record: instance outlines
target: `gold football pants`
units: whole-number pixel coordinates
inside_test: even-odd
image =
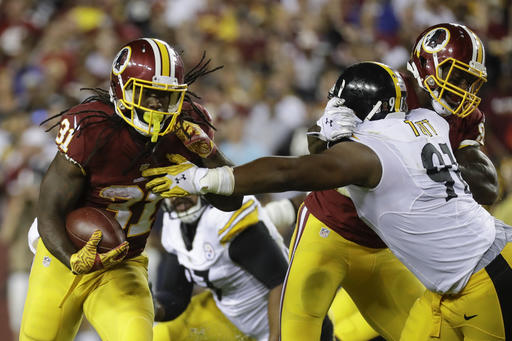
[[[478,341],[512,340],[512,294],[511,290],[512,280],[512,245],[510,242],[495,259],[483,269],[472,275],[464,289],[456,295],[441,295],[428,291],[416,302],[411,310],[409,318],[403,331],[401,341],[413,340],[418,341],[428,340],[449,341],[455,340]]]
[[[362,246],[343,238],[311,214],[303,205],[298,214],[298,221],[290,247],[290,265],[284,287],[281,312],[281,341],[319,340],[322,323],[339,288],[343,287],[350,296],[365,319],[377,332],[388,340],[398,340],[409,311],[415,300],[423,294],[425,288],[392,254],[388,249],[373,249]],[[333,321],[336,329],[337,321]]]
[[[147,257],[140,256],[124,261],[119,265],[110,269],[97,271],[77,278],[70,270],[48,251],[40,238],[30,274],[28,293],[24,309],[20,335],[20,341],[72,341],[76,335],[84,313],[103,341],[151,341],[154,315],[154,311],[147,278]]]
[[[178,317],[171,321],[158,323],[154,326],[153,341],[247,341],[254,340],[243,334],[236,326],[234,326],[230,321],[218,308],[210,291],[204,291],[197,295],[193,296],[186,310]]]

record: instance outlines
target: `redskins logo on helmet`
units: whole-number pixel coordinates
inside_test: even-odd
[[[187,88],[187,84],[184,83],[184,66],[180,56],[165,42],[157,39],[141,38],[124,45],[114,58],[112,66],[110,92],[111,100],[114,104],[116,113],[140,133],[146,136],[151,136],[151,141],[156,142],[157,138],[172,131],[176,123],[176,119],[180,113]],[[157,94],[166,104],[166,108],[150,108],[144,100],[151,94]]]
[[[407,95],[405,83],[399,73],[395,71],[385,64],[376,62],[361,62],[350,66],[341,73],[333,87],[329,91],[328,98],[336,97],[340,99],[344,106],[351,108],[359,119],[363,120],[376,120],[384,118],[391,113],[407,111],[406,97]]]
[[[448,42],[450,35],[449,31],[444,28],[438,28],[429,32],[425,37],[422,44],[424,50],[430,53],[434,53],[438,52],[444,48]]]
[[[485,66],[485,50],[480,38],[472,31],[464,25],[445,23],[427,28],[417,39],[409,61],[407,67],[416,79],[420,87],[429,92],[432,99],[432,103],[435,111],[442,115],[453,114],[460,117],[464,117],[470,114],[479,104],[481,100],[477,95],[478,91],[486,80],[487,74]]]

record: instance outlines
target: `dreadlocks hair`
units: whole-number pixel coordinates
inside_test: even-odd
[[[80,103],[83,104],[89,103],[94,101],[98,101],[104,104],[111,105],[110,96],[108,91],[100,88],[82,88],[79,90],[86,90],[94,92],[94,95],[88,97]],[[85,111],[79,111],[74,114],[79,114],[85,112],[91,112],[97,114],[88,116],[86,118],[92,117],[102,117],[105,119],[95,122],[91,122],[82,126],[81,125],[82,122],[85,118],[84,118],[77,123],[77,127],[78,126],[83,129],[90,125],[98,124],[108,120],[114,120],[114,116],[109,115],[103,111],[94,111],[89,110]],[[42,126],[50,121],[60,117],[65,114],[68,113],[71,108],[67,108],[59,113],[48,118],[41,122],[40,125]],[[44,131],[48,132],[55,128],[55,127],[59,126],[60,122],[56,122]]]
[[[206,59],[206,51],[203,51],[202,57],[198,63],[185,74],[184,81],[187,85],[193,84],[197,79],[206,75],[214,72],[223,68],[223,64],[212,69],[208,69],[211,59]],[[193,110],[197,113],[208,126],[215,130],[216,129],[209,121],[205,116],[203,112],[194,104],[193,98],[198,99],[202,98],[190,90],[186,92],[184,100],[188,102],[192,106]],[[189,117],[180,115],[180,122],[187,119],[190,121],[195,121]]]
[[[122,119],[116,115],[110,115],[100,110],[90,110],[78,111],[73,114],[90,113],[92,114],[84,117],[77,122],[77,126],[81,129],[76,129],[74,133],[80,135],[85,128],[96,125],[101,124],[105,122],[109,122],[109,124],[105,126],[99,135],[103,137],[105,131],[109,128],[118,128],[122,127],[123,123]],[[82,88],[79,90],[87,90],[93,92],[94,94],[88,97],[81,102],[81,104],[90,103],[96,101],[112,106],[109,93],[108,91],[100,88]],[[96,140],[96,143],[91,153],[88,157],[83,166],[85,167],[96,153],[99,150],[106,145],[117,131],[117,129],[113,129],[108,135],[104,136],[104,138]],[[68,113],[71,108],[67,108],[59,113],[48,118],[40,123],[41,126],[54,119],[58,118],[67,113]],[[48,127],[45,131],[48,132],[60,125],[60,121]],[[85,120],[92,117],[103,118],[94,122],[89,121],[84,123]]]

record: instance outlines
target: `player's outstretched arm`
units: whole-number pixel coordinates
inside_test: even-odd
[[[498,194],[498,181],[496,169],[490,159],[483,153],[479,147],[475,146],[468,146],[454,151],[454,155],[456,158],[460,168],[463,178],[468,184],[475,200],[480,204],[485,205],[491,205],[497,200]]]
[[[371,188],[375,187],[380,180],[382,172],[380,161],[375,153],[368,147],[362,144],[354,142],[343,142],[336,145],[320,154],[297,157],[266,157],[258,159],[244,165],[233,168],[227,166],[210,169],[197,167],[178,155],[171,155],[176,161],[174,166],[145,169],[141,175],[154,178],[145,185],[149,190],[164,197],[181,196],[210,193],[221,194],[226,196],[289,191],[293,190],[302,191],[331,189],[353,184]]]
[[[353,184],[368,187],[375,187],[380,180],[382,170],[380,162],[375,153],[365,145],[354,142],[342,142],[319,154],[296,157],[264,157],[233,169],[234,175],[234,188],[233,193],[240,194],[279,192],[294,190],[301,191],[330,189]]]
[[[38,231],[47,249],[65,265],[71,269],[70,264],[70,258],[77,250],[68,238],[65,231],[65,217],[76,205],[82,194],[86,181],[86,179],[80,168],[65,158],[64,154],[59,152],[55,157],[45,175],[41,183],[37,210],[38,224]]]

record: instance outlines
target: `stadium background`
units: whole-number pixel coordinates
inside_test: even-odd
[[[306,153],[304,132],[322,111],[327,91],[341,69],[357,61],[379,60],[403,71],[416,36],[426,27],[441,22],[457,22],[465,24],[477,32],[486,45],[488,81],[481,90],[481,108],[487,116],[486,145],[489,156],[499,168],[502,193],[499,201],[489,209],[512,225],[512,197],[507,196],[512,187],[512,73],[511,67],[512,47],[512,0],[451,1],[431,0],[160,0],[77,0],[0,0],[0,340],[16,340],[32,256],[27,247],[26,234],[33,218],[40,179],[55,152],[52,136],[38,125],[41,121],[80,101],[89,95],[82,87],[108,87],[112,57],[125,42],[144,36],[164,39],[183,53],[183,58],[188,68],[196,64],[205,50],[212,66],[224,65],[223,69],[207,76],[191,86],[214,117],[217,130],[216,140],[225,154],[238,165],[264,155],[296,155]],[[149,251],[156,263],[160,251],[157,231],[153,235]],[[93,331],[85,327],[76,340],[98,340]],[[265,196],[262,200],[270,200],[277,196]]]

